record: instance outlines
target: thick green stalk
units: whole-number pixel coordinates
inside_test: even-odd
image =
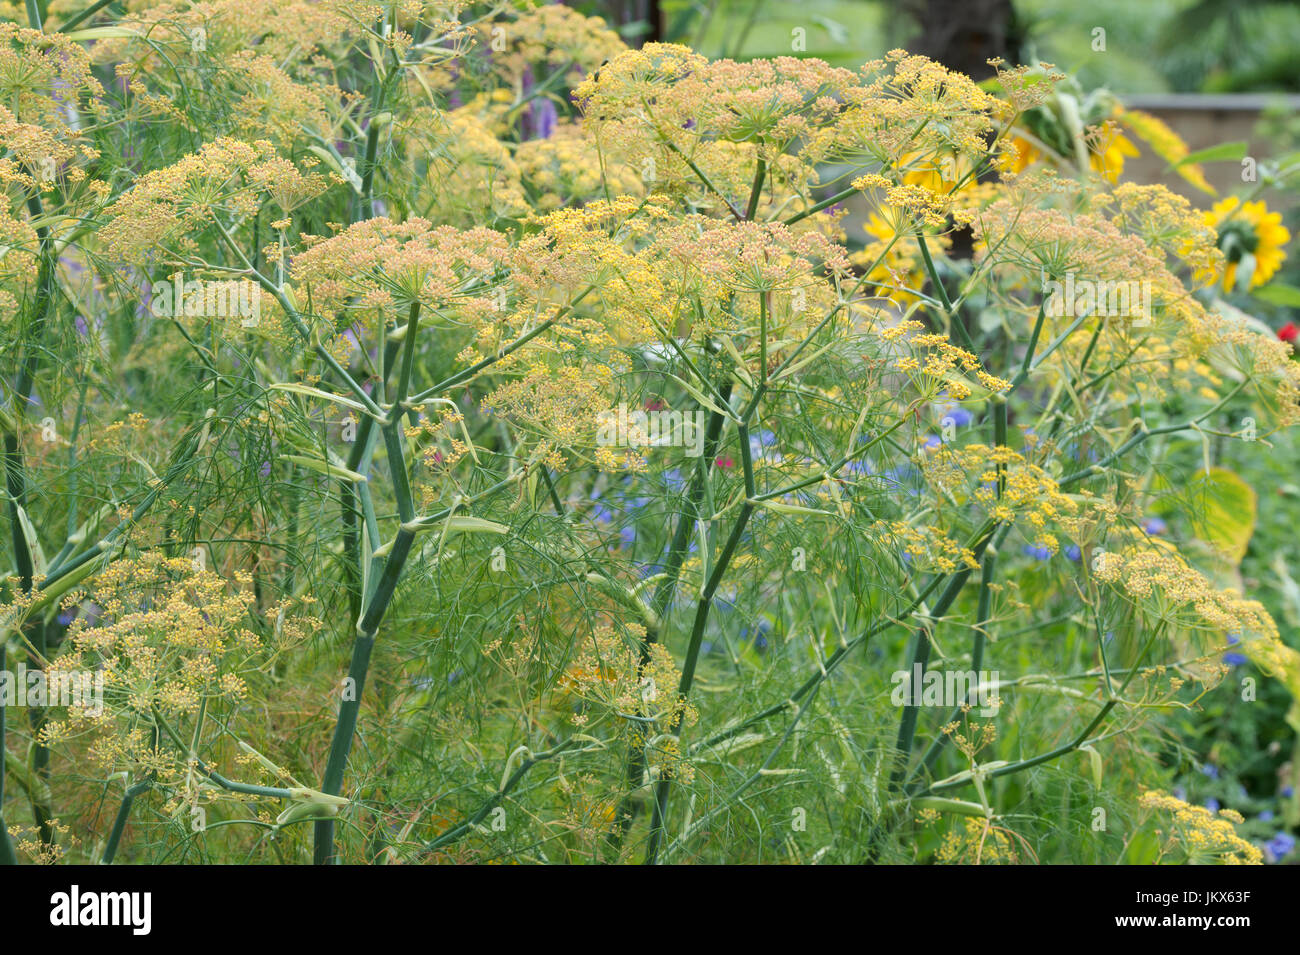
[[[376,590],[369,602],[366,613],[358,625],[348,677],[348,692],[341,702],[321,787],[321,791],[329,795],[340,795],[348,753],[355,734],[361,699],[377,630],[395,591],[396,585],[411,549],[417,531],[405,523],[398,533]],[[334,861],[333,840],[333,819],[317,820],[314,827],[315,837],[314,860],[316,864],[327,864]]]
[[[760,198],[766,170],[765,160],[759,157],[749,199],[747,206],[745,219],[754,220]]]
[[[716,456],[724,415],[714,410],[707,420],[703,451],[688,491],[686,505],[678,516],[663,575],[652,598],[651,611],[658,626],[662,626],[662,620],[673,598],[687,550],[691,529],[696,523],[708,476]],[[611,841],[615,852],[619,849],[635,818],[638,806],[633,797],[644,781],[646,769],[644,744],[634,743],[630,746],[624,774],[628,787],[628,795],[624,797],[617,814],[617,828]],[[647,629],[646,638],[640,652],[639,666],[643,667],[649,662],[650,646],[659,639],[655,629]],[[730,400],[733,384],[729,380],[721,387],[720,396],[724,405]]]
[[[947,578],[947,585],[932,608],[925,612],[926,619],[918,629],[907,671],[909,682],[918,677],[914,666],[919,663],[922,667],[919,676],[923,677],[930,650],[930,628],[954,603],[972,572],[971,568],[966,567]],[[903,707],[896,745],[899,759],[890,781],[890,790],[899,788],[905,777],[914,741],[919,704],[908,704]],[[999,531],[997,525],[987,523],[977,535],[972,551],[976,561],[981,561]],[[923,604],[924,594],[913,603],[911,610]],[[910,682],[911,696],[918,692],[918,686]]]
[[[112,864],[135,798],[150,788],[152,783],[148,781],[142,781],[126,789],[123,799],[115,818],[112,828],[101,857],[101,864]]]
[[[677,690],[678,705],[671,718],[668,733],[675,736],[680,733],[685,707],[689,699],[704,633],[717,590],[729,566],[740,539],[756,506],[750,442],[747,424],[741,423],[737,428],[746,492],[746,498],[700,595]],[[673,776],[670,768],[665,767],[655,788],[649,839],[644,864],[656,864],[658,852],[664,836]]]
[[[46,327],[54,296],[55,276],[55,256],[53,238],[46,225],[37,227],[40,250],[40,259],[26,343],[18,363],[18,372],[14,387],[13,429],[5,433],[3,441],[3,463],[9,507],[11,537],[19,585],[24,594],[31,594],[35,585],[36,563],[23,518],[27,511],[28,481],[19,439],[19,432],[35,382]],[[28,714],[33,733],[32,770],[39,779],[48,779],[49,750],[39,739],[46,720],[45,707],[33,707]],[[24,624],[31,651],[28,662],[35,668],[45,667],[47,648],[43,616]],[[41,841],[47,845],[53,843],[52,811],[48,801],[48,787],[42,787],[45,797],[32,797],[32,806]],[[33,219],[42,218],[44,211],[39,195],[28,198],[28,210]],[[40,29],[39,8],[29,0],[29,11],[34,28]],[[0,749],[7,742],[0,733]]]

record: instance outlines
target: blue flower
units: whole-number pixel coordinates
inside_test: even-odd
[[[773,460],[779,460],[780,456],[772,452],[776,445],[776,435],[770,430],[763,429],[756,432],[751,433],[749,440],[751,457],[756,459]]]
[[[1219,771],[1217,767],[1212,764],[1207,763],[1201,767],[1201,772],[1209,778],[1212,779],[1219,779]]]
[[[1249,658],[1245,655],[1240,653],[1230,651],[1223,654],[1223,662],[1230,666],[1238,666],[1243,665],[1249,662]],[[1228,644],[1233,645],[1240,643],[1240,635],[1233,633],[1227,635]]]
[[[973,416],[971,412],[963,408],[953,408],[946,413],[944,417],[945,423],[950,421],[954,425],[958,427],[963,427],[973,422]]]
[[[1221,807],[1219,801],[1212,797],[1207,799],[1204,806],[1213,813],[1217,813]]]
[[[921,447],[926,450],[932,450],[941,446],[943,442],[937,435],[931,434],[927,434]]]
[[[1265,809],[1258,814],[1258,820],[1264,822],[1271,821],[1274,817],[1274,813],[1270,810]]]
[[[1023,553],[1037,561],[1045,561],[1050,559],[1052,555],[1052,551],[1046,547],[1034,545],[1025,545],[1023,549]]]
[[[1296,838],[1284,831],[1280,831],[1264,846],[1275,860],[1281,860],[1290,854],[1296,847]]]
[[[1142,524],[1143,531],[1150,536],[1162,535],[1167,532],[1168,528],[1167,523],[1162,519],[1158,517],[1148,517]]]
[[[772,629],[772,625],[771,621],[764,617],[759,617],[755,624],[753,638],[753,644],[756,649],[761,651],[767,648],[768,644],[766,636]],[[741,630],[740,635],[742,639],[749,637],[751,632],[750,628],[746,627]]]
[[[1081,561],[1081,548],[1076,545],[1069,545],[1066,549],[1065,554],[1068,559],[1073,562],[1077,562]]]

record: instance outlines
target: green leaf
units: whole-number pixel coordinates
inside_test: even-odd
[[[63,34],[70,40],[78,42],[85,40],[94,40],[120,38],[132,38],[141,36],[139,30],[118,26],[100,26]]]
[[[817,509],[799,505],[793,505],[774,500],[762,500],[754,502],[757,506],[781,513],[802,514],[825,517],[831,516],[828,512]]]
[[[508,534],[510,530],[507,526],[480,518],[469,516],[455,515],[446,519],[440,524],[445,525],[447,534],[462,533],[489,533],[501,535]]]
[[[348,481],[354,483],[364,483],[368,481],[365,475],[326,462],[320,459],[301,455],[280,455],[281,459],[289,461],[300,466],[327,476]]]
[[[1274,282],[1256,289],[1251,293],[1258,299],[1271,304],[1300,308],[1300,288],[1278,282]]]
[[[14,508],[30,555],[33,563],[33,569],[37,576],[41,577],[45,575],[47,567],[45,556],[38,536],[26,510],[22,507],[15,504]]]
[[[1177,162],[1169,165],[1168,169],[1172,170],[1191,164],[1221,161],[1238,161],[1246,155],[1247,143],[1243,141],[1224,143],[1191,153]]]
[[[668,374],[667,377],[675,381],[701,405],[713,412],[723,416],[733,421],[737,420],[730,410],[722,407],[707,397],[697,388],[681,378]]]
[[[271,390],[281,390],[319,398],[342,405],[368,415],[371,414],[364,405],[352,399],[303,384],[295,383],[275,383],[269,386]]]
[[[1085,744],[1079,748],[1088,753],[1094,787],[1098,789],[1102,789],[1103,777],[1103,761],[1100,753],[1090,744]]]

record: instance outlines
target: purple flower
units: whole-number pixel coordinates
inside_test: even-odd
[[[558,114],[554,103],[549,98],[543,97],[536,101],[530,108],[530,114],[532,129],[535,138],[542,139],[548,139],[554,134],[558,120]]]
[[[1073,562],[1079,562],[1081,559],[1081,548],[1077,545],[1069,545],[1066,549],[1065,554],[1068,559]]]
[[[1050,559],[1052,555],[1052,551],[1046,547],[1034,545],[1025,545],[1023,549],[1023,553],[1037,561],[1046,561]]]

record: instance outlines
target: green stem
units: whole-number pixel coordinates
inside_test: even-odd
[[[6,717],[7,709],[1,696],[0,699],[0,865],[17,865],[17,858],[5,822],[4,809],[7,753],[6,744]],[[7,669],[7,647],[5,639],[0,638],[0,673]]]
[[[977,347],[960,316],[955,309],[946,289],[939,276],[924,236],[918,232],[916,238],[925,268],[948,319],[950,327],[957,328],[964,345],[972,354],[978,355]]]
[[[447,830],[426,845],[427,849],[432,851],[458,840],[479,825],[503,800],[519,783],[532,767],[540,763],[557,757],[569,750],[576,744],[576,740],[570,739],[547,751],[530,756],[522,762],[500,788],[470,816],[460,823]]]
[[[766,170],[766,162],[761,156],[758,161],[745,216],[746,220],[754,220],[760,198]]]
[[[107,865],[112,863],[122,836],[134,801],[136,797],[150,788],[152,783],[148,781],[142,781],[126,789],[123,799],[115,818],[112,828],[101,857],[101,864]]]
[[[792,225],[811,215],[815,214],[852,196],[858,192],[858,188],[850,187],[815,204],[807,209],[784,220],[785,225]]]
[[[115,0],[97,0],[91,6],[70,18],[58,27],[58,32],[69,32],[103,8],[109,6]]]

